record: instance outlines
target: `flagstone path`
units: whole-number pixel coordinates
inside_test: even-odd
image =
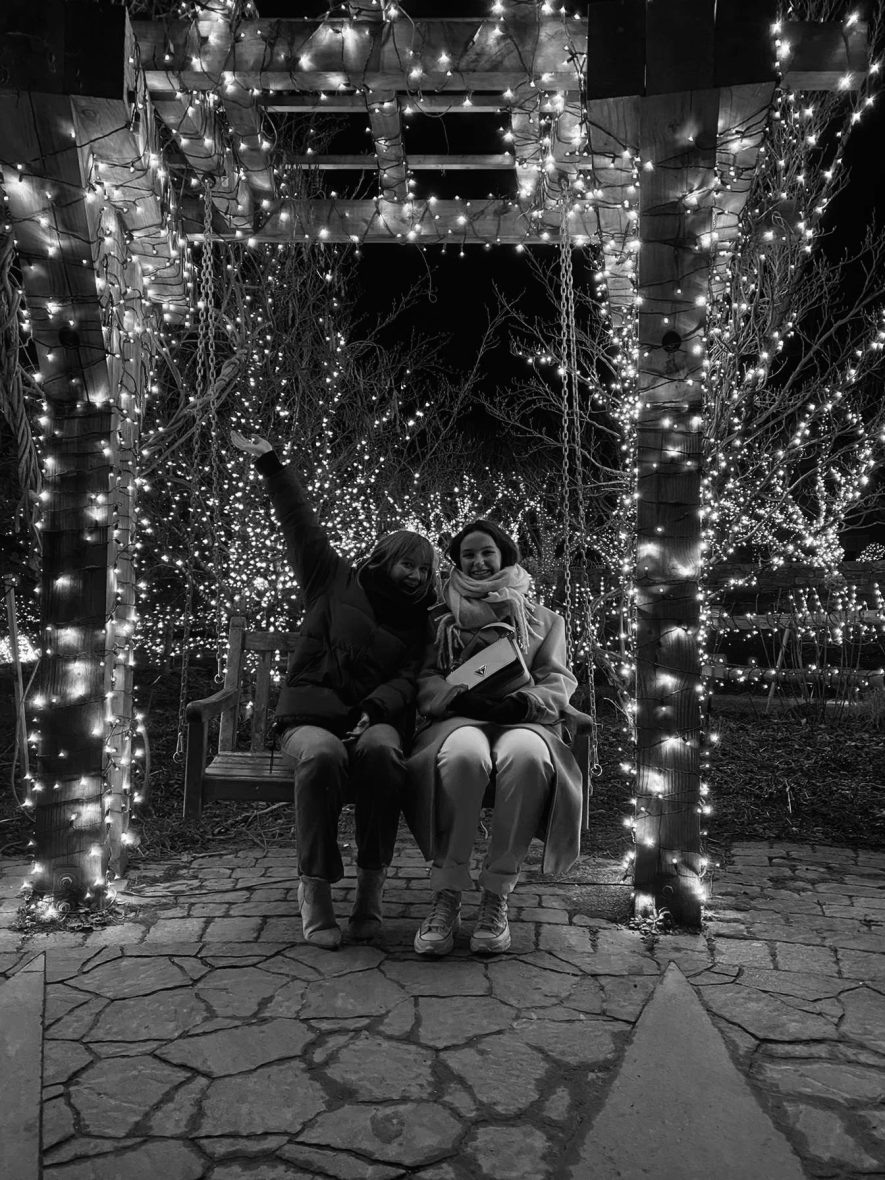
[[[133,867],[121,897],[127,916],[123,924],[87,933],[20,934],[10,928],[26,866],[0,862],[0,1172],[4,1180],[303,1180],[308,1177],[372,1180],[417,1176],[430,1180],[603,1180],[638,1177],[731,1180],[885,1176],[885,855],[834,848],[744,843],[716,882],[703,933],[646,937],[612,919],[626,916],[629,896],[611,863],[583,863],[575,878],[551,884],[530,870],[514,898],[511,953],[482,960],[465,947],[474,907],[465,908],[465,931],[450,958],[428,962],[413,954],[411,940],[430,897],[426,869],[411,843],[401,841],[386,896],[389,918],[384,941],[324,954],[300,941],[295,857],[284,850],[210,855]],[[335,892],[344,917],[353,897],[353,868]]]

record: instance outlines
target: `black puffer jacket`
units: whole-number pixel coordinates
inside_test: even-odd
[[[264,476],[284,537],[289,559],[305,599],[306,613],[276,708],[277,729],[301,722],[319,725],[341,736],[365,710],[373,721],[393,724],[405,739],[411,737],[417,676],[429,634],[427,611],[434,599],[433,589],[417,604],[396,593],[390,580],[367,568],[355,569],[336,553],[317,519],[304,488],[292,468],[283,466],[273,451],[258,458],[255,467]]]

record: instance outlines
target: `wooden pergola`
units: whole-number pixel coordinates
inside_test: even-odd
[[[37,765],[31,795],[37,818],[36,889],[54,893],[98,888],[125,864],[131,755],[134,583],[131,562],[139,432],[158,316],[181,318],[194,300],[185,242],[204,237],[202,192],[211,192],[213,240],[445,244],[555,244],[563,231],[574,246],[598,244],[604,261],[600,282],[615,338],[633,333],[639,394],[636,494],[636,886],[639,910],[665,906],[681,921],[697,922],[702,898],[698,580],[701,568],[701,376],[707,298],[718,282],[736,235],[776,84],[807,91],[858,87],[867,69],[865,25],[794,23],[773,34],[774,4],[764,0],[609,0],[591,5],[589,22],[551,12],[549,3],[483,19],[407,20],[372,8],[354,19],[229,21],[223,0],[212,0],[196,22],[130,23],[122,7],[52,0],[39,6],[8,0],[0,16],[0,150],[6,229],[14,235],[44,393],[43,658],[40,690],[30,705]],[[374,148],[368,155],[307,155],[288,162],[317,169],[369,172],[377,177],[377,197],[306,200],[279,192],[270,160],[275,116],[301,111],[366,117]],[[470,155],[411,153],[408,120],[411,111],[464,118],[494,111],[508,122],[511,151]],[[411,185],[415,171],[489,171],[512,173],[512,198],[416,199]]]

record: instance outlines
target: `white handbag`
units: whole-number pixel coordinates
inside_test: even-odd
[[[505,635],[475,653],[446,676],[448,684],[465,686],[469,689],[475,689],[484,696],[497,699],[505,697],[532,682],[532,677],[527,667],[521,651],[512,635]]]

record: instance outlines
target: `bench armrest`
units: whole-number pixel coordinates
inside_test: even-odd
[[[569,732],[574,736],[592,733],[594,728],[594,722],[591,716],[569,705],[564,718],[564,723]]]
[[[238,695],[238,688],[228,687],[220,690],[206,698],[190,702],[186,705],[185,714],[188,721],[205,721],[213,717],[221,715],[235,700]]]
[[[190,702],[186,705],[187,733],[184,774],[184,807],[183,812],[185,819],[197,820],[202,811],[203,779],[207,760],[209,721],[212,717],[218,716],[235,705],[239,690],[235,687],[225,687],[206,698]]]

